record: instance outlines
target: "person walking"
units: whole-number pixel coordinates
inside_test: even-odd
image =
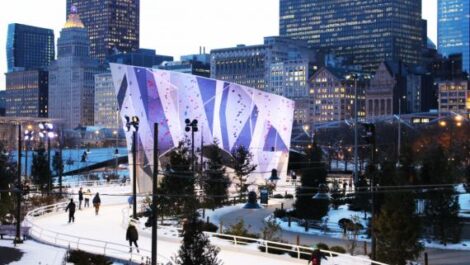
[[[80,187],[78,194],[79,206],[79,210],[81,210],[81,207],[83,199],[83,194],[82,187]]]
[[[74,222],[75,219],[74,216],[75,211],[76,207],[75,202],[74,204],[73,199],[70,199],[70,201],[66,208],[65,209],[66,213],[68,210],[69,214],[69,221],[67,222],[71,223],[69,222]]]
[[[326,260],[326,258],[318,247],[314,247],[314,249],[312,253],[311,257],[308,262],[308,264],[317,265],[321,265],[321,260],[324,259]]]
[[[89,207],[90,203],[91,192],[89,188],[84,194],[84,207]]]
[[[132,244],[133,242],[137,250],[137,253],[139,253],[139,250],[137,242],[138,238],[138,232],[136,228],[137,221],[135,219],[131,219],[129,223],[129,225],[126,232],[126,240],[130,241],[129,242],[130,247],[130,251],[128,252],[132,252]]]
[[[98,192],[97,192],[94,197],[92,201],[95,208],[95,214],[98,215],[99,209],[101,202],[101,200]]]

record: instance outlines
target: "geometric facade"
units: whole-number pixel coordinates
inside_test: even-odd
[[[159,153],[160,157],[175,147],[181,141],[190,137],[190,133],[185,132],[185,119],[197,119],[199,131],[194,134],[197,147],[203,138],[204,145],[211,145],[216,139],[220,148],[229,153],[237,147],[242,145],[248,148],[253,155],[253,164],[257,165],[256,171],[251,174],[251,181],[261,180],[269,177],[272,169],[277,169],[281,178],[286,176],[295,102],[280,96],[237,84],[182,73],[117,64],[110,64],[114,85],[116,91],[121,118],[125,124],[125,116],[138,116],[140,120],[138,135],[139,149],[138,156],[138,177],[137,183],[140,192],[148,192],[151,188],[151,182],[153,154],[153,123],[159,123]],[[126,136],[130,155],[132,143],[132,132],[127,132]]]

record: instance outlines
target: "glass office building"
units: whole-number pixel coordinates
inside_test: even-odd
[[[7,42],[6,48],[7,56],[7,63],[8,73],[16,70],[46,68],[54,58],[55,54],[54,47],[54,30],[15,23],[8,25]]]
[[[470,48],[469,44],[470,30],[470,0],[438,0],[438,51],[445,56],[448,56],[452,54],[462,54],[462,67],[464,71],[470,71]]]
[[[101,63],[105,62],[106,57],[118,52],[125,53],[137,50],[139,47],[139,27],[140,5],[140,0],[67,0],[66,4],[67,10],[67,16],[71,14],[72,6],[74,6],[88,31],[90,42],[90,54],[94,59],[98,59]]]
[[[406,63],[419,64],[423,37],[423,21],[421,17],[421,1],[399,0],[356,0],[352,1],[338,0],[280,0],[280,35],[308,41],[310,47],[325,53],[333,53],[339,57],[344,57],[349,64],[359,65],[368,71],[375,71],[379,64],[386,60],[400,60]]]

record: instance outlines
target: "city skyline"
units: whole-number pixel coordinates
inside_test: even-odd
[[[200,46],[205,46],[208,53],[211,49],[232,47],[238,44],[260,44],[265,36],[275,36],[279,34],[279,0],[254,1],[244,0],[217,1],[213,0],[187,1],[182,0],[164,1],[141,0],[141,11],[140,44],[141,48],[147,48],[156,49],[157,53],[174,56],[175,60],[179,60],[179,56],[186,54],[198,53]],[[60,30],[63,26],[66,12],[66,0],[60,0],[40,1],[18,0],[14,2],[2,2],[3,6],[0,10],[0,33],[1,39],[0,46],[4,48],[0,55],[0,69],[4,74],[7,70],[6,63],[6,34],[9,23],[20,23],[53,29],[57,37]],[[423,18],[428,20],[428,35],[435,43],[437,32],[437,0],[423,0]],[[5,77],[2,73],[0,80],[0,90],[5,89]],[[43,12],[38,15],[38,10]],[[45,14],[56,14],[51,16]],[[181,8],[184,4],[185,8]]]

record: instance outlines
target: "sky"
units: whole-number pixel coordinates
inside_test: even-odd
[[[278,35],[279,0],[141,0],[140,41],[141,48],[155,49],[158,54],[171,55],[178,61],[180,55],[199,53],[199,46],[205,46],[208,53],[210,49],[232,47],[238,44],[262,44],[264,36],[271,36]],[[4,73],[6,72],[6,44],[7,28],[9,23],[19,23],[54,29],[56,41],[65,22],[65,0],[21,0],[7,1],[1,0],[0,5],[0,73],[0,90],[5,89]],[[423,18],[428,19],[428,35],[435,43],[437,36],[437,0],[423,0]]]

